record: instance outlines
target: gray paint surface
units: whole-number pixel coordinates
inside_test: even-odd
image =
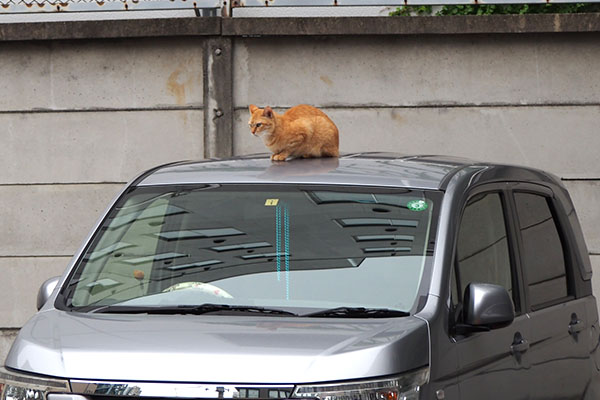
[[[165,185],[174,181],[193,184],[202,183],[280,183],[331,184],[369,185],[388,187],[407,187],[437,190],[441,187],[444,177],[455,165],[462,165],[442,158],[441,165],[437,164],[435,159],[418,163],[407,160],[383,159],[376,162],[348,156],[292,160],[283,163],[273,163],[265,156],[239,160],[214,161],[207,165],[203,163],[185,163],[165,167],[140,181],[139,186]]]
[[[599,146],[600,74],[600,53],[597,48],[600,22],[598,15],[405,19],[379,18],[258,20],[250,18],[234,20],[179,18],[156,20],[124,20],[26,24],[0,23],[0,92],[7,95],[0,97],[0,168],[0,211],[5,228],[0,231],[0,276],[10,276],[11,286],[0,292],[6,307],[0,308],[0,360],[14,332],[33,314],[38,283],[62,270],[98,216],[124,183],[142,170],[167,161],[204,158],[205,114],[214,110],[204,110],[204,35],[222,32],[232,40],[230,107],[234,108],[232,141],[234,155],[264,152],[264,145],[249,134],[247,106],[251,103],[284,109],[299,102],[322,106],[340,128],[341,152],[388,150],[406,153],[445,154],[544,168],[566,179],[580,218],[596,272],[600,266],[600,179]],[[600,279],[596,273],[593,286],[600,289]],[[261,32],[265,37],[246,37]]]
[[[12,366],[22,370],[77,379],[94,379],[101,375],[104,379],[125,381],[222,382],[225,375],[229,383],[246,382],[290,383],[297,379],[303,382],[342,379],[350,373],[360,376],[384,376],[398,370],[407,370],[424,366],[428,357],[426,324],[418,318],[357,320],[352,324],[308,318],[299,323],[297,318],[281,319],[274,322],[266,321],[264,316],[231,319],[226,316],[205,316],[201,318],[190,318],[184,315],[102,315],[71,313],[48,308],[38,314],[21,330],[25,339],[19,342],[20,346],[12,350],[7,359]],[[132,344],[143,338],[138,348],[138,357],[120,357],[121,362],[114,363],[115,356],[132,350]],[[257,350],[266,367],[257,368]],[[155,365],[169,365],[168,371]],[[44,357],[35,357],[36,352],[44,353]],[[351,371],[338,365],[353,366]],[[173,354],[177,354],[177,362],[173,364]],[[204,362],[197,362],[200,354]],[[404,357],[391,356],[403,353]],[[106,347],[110,341],[110,352]]]

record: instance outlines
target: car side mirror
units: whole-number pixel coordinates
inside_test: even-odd
[[[483,283],[470,283],[465,290],[463,306],[463,316],[464,326],[467,330],[478,331],[495,329],[504,327],[510,325],[514,319],[514,306],[511,298],[506,289],[498,285]]]
[[[37,299],[37,310],[39,311],[44,305],[50,297],[57,285],[61,277],[52,277],[44,282],[41,286],[38,292]]]

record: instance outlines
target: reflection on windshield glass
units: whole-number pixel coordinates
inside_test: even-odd
[[[164,306],[215,304],[314,309],[345,307],[387,308],[409,311],[415,307],[425,267],[433,249],[432,226],[435,202],[440,193],[413,190],[345,187],[334,190],[313,189],[289,185],[268,186],[212,185],[195,190],[193,186],[136,188],[126,195],[112,212],[80,263],[67,286],[72,289],[66,294],[67,307],[84,310],[111,305]]]
[[[219,237],[228,236],[243,235],[244,233],[238,230],[231,228],[217,228],[213,229],[189,230],[182,230],[167,232],[161,232],[156,234],[159,238],[167,240],[194,239],[203,238]]]

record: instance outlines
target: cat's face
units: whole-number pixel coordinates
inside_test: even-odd
[[[251,133],[255,136],[261,137],[272,133],[274,128],[274,123],[273,112],[271,108],[267,106],[265,109],[260,109],[254,105],[250,105],[249,108],[251,116],[248,123]]]

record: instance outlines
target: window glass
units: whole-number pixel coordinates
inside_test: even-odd
[[[566,297],[568,293],[564,252],[558,231],[547,198],[543,196],[529,193],[514,193],[518,214],[522,243],[523,266],[527,279],[531,306],[535,308],[543,304]]]
[[[357,187],[300,187],[296,185],[185,185],[181,186],[142,187],[130,190],[111,212],[86,252],[67,286],[66,305],[83,312],[111,305],[162,307],[211,303],[307,310],[340,307],[361,307],[386,308],[409,311],[416,307],[424,271],[431,259],[434,242],[432,224],[437,209],[435,200],[441,193],[417,190]]]
[[[456,272],[455,268],[452,268],[451,275],[451,298],[452,304],[453,306],[457,306],[460,301],[458,294],[458,289],[457,285],[458,285],[456,278]]]
[[[512,276],[505,221],[501,198],[499,193],[489,193],[476,196],[470,200],[464,211],[460,225],[457,248],[457,283],[462,297],[467,286],[471,282],[496,284],[502,286],[512,295]]]
[[[289,398],[291,392],[289,391],[278,389],[272,389],[268,391],[268,398],[282,399]]]
[[[259,389],[252,389],[240,388],[239,391],[240,398],[259,398],[260,393]]]

